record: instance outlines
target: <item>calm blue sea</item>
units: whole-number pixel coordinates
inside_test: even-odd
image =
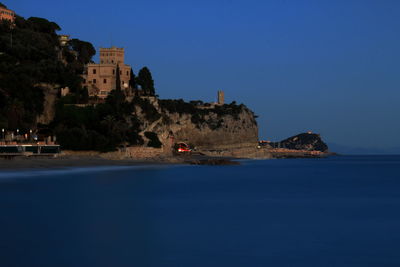
[[[241,166],[171,166],[149,167],[108,167],[79,169],[9,172],[0,172],[0,266],[186,266],[249,266],[315,266],[319,267],[332,266],[400,266],[400,156],[344,156],[324,159],[298,159],[255,161],[244,161]]]

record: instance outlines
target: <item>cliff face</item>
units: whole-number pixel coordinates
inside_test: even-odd
[[[238,105],[234,104],[219,106],[213,105],[207,106],[191,105],[180,101],[174,102],[166,102],[162,100],[152,99],[151,104],[157,111],[160,115],[158,119],[152,122],[147,121],[144,126],[143,132],[156,132],[161,142],[166,146],[173,143],[182,142],[190,143],[198,148],[214,149],[223,148],[240,147],[250,145],[255,147],[258,141],[258,127],[253,112],[243,105]],[[143,111],[139,109],[135,112],[141,121],[146,121]],[[186,104],[186,110],[182,109]]]

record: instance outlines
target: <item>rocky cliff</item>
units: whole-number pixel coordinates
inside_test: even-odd
[[[164,146],[179,142],[189,143],[199,149],[230,149],[250,146],[255,148],[258,141],[258,128],[254,113],[245,106],[233,103],[228,105],[204,104],[200,102],[194,102],[188,103],[181,100],[159,100],[155,98],[142,99],[142,104],[137,105],[135,114],[143,123],[142,134],[146,132],[152,132],[156,133],[159,139]]]

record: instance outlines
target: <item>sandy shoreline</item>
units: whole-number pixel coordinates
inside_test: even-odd
[[[5,170],[39,169],[81,167],[115,166],[136,166],[159,165],[163,165],[184,163],[184,161],[180,161],[171,159],[163,159],[141,160],[131,160],[127,159],[117,160],[105,159],[98,156],[63,156],[61,157],[18,157],[11,159],[0,159],[0,171]]]
[[[186,156],[175,156],[158,158],[134,160],[135,159],[108,159],[95,155],[86,155],[88,156],[80,155],[64,155],[57,157],[16,157],[12,159],[8,159],[0,158],[0,171],[39,169],[69,168],[80,167],[120,166],[141,166],[164,165],[175,165],[179,164],[192,165],[238,165],[240,164],[232,159],[234,158],[220,157],[218,158],[214,157],[194,155]]]

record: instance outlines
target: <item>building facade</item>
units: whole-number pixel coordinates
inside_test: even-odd
[[[59,38],[60,46],[67,46],[69,41],[70,41],[70,36],[68,35],[59,35]]]
[[[96,96],[102,99],[106,98],[111,91],[116,89],[117,67],[119,67],[119,72],[121,85],[121,89],[125,90],[129,90],[129,83],[131,76],[131,67],[124,63],[124,48],[110,47],[112,48],[100,48],[100,64],[95,64],[91,63],[86,66],[85,74],[83,76],[83,86],[88,87],[89,97],[94,97]]]
[[[224,91],[221,91],[221,90],[217,92],[217,104],[220,105],[224,105],[225,101],[224,100]]]
[[[15,12],[6,8],[4,8],[0,6],[0,21],[3,20],[8,20],[12,22],[13,24],[15,21]]]

